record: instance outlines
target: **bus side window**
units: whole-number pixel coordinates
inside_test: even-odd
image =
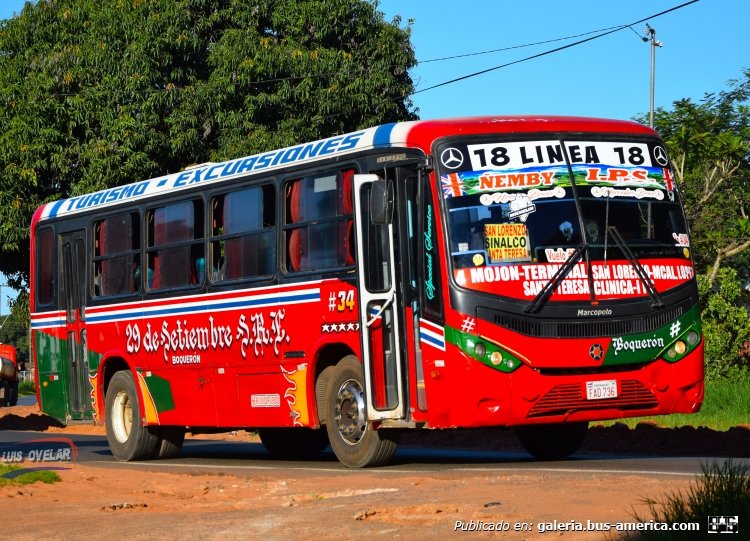
[[[140,219],[138,213],[128,213],[105,218],[94,223],[94,284],[93,292],[94,296],[105,296],[129,294],[139,291],[138,270],[140,266]]]
[[[217,281],[259,277],[271,275],[275,271],[276,254],[275,187],[271,184],[264,184],[227,193],[214,198],[212,206],[212,234],[211,243],[214,260],[213,279]]]
[[[55,299],[56,285],[56,264],[55,234],[52,227],[47,226],[38,228],[36,236],[35,273],[35,293],[37,306],[47,306],[52,305]]]
[[[159,289],[181,287],[199,284],[198,278],[204,272],[199,262],[204,259],[203,248],[203,223],[202,202],[198,200],[189,200],[156,208],[149,211],[148,247],[147,248],[149,269],[153,269],[153,279],[150,289]]]
[[[291,272],[345,267],[354,264],[352,201],[352,181],[355,170],[348,169],[339,172],[305,177],[289,182],[286,187],[287,214],[286,219],[287,270]]]

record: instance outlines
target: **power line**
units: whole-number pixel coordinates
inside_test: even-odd
[[[481,75],[499,69],[558,52],[611,34],[632,26],[652,19],[695,3],[700,0],[692,0],[631,23],[617,27],[613,27],[609,30],[599,34],[568,44],[517,60],[482,70],[436,84],[420,90],[415,91],[412,95],[420,93]]]
[[[477,52],[468,53],[425,60],[418,61],[418,64],[422,64],[449,60],[482,55],[524,48],[560,41],[564,41],[570,39],[614,29],[621,29],[624,25],[613,27],[609,27],[590,31],[563,37],[550,39],[531,43],[500,48]]]

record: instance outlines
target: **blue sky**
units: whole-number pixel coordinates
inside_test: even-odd
[[[641,40],[646,21],[625,29],[574,47],[415,95],[413,99],[423,118],[483,114],[561,114],[629,118],[649,110],[651,46]],[[381,0],[380,7],[389,21],[393,15],[401,15],[404,24],[413,18],[412,41],[418,60],[422,61],[450,56],[518,46],[630,24],[682,4],[688,0],[526,0],[522,2],[507,0],[467,0],[460,2],[441,0]],[[706,92],[717,92],[725,89],[727,80],[740,78],[743,68],[750,68],[750,32],[746,29],[750,16],[750,3],[745,0],[702,0],[648,21],[664,46],[656,49],[655,106],[669,108],[674,100],[688,97],[699,101]],[[573,39],[446,61],[423,63],[411,72],[418,90],[464,75],[538,54],[591,36],[583,36]]]
[[[688,0],[475,0],[381,0],[379,6],[388,20],[400,14],[403,26],[412,18],[412,42],[420,64],[411,72],[418,91],[454,78],[535,55],[596,34],[587,34],[576,38],[527,47],[520,46],[627,25],[682,4]],[[627,118],[649,112],[651,46],[643,41],[645,21],[604,37],[538,58],[523,62],[438,88],[416,93],[412,98],[422,118],[491,114],[557,114]],[[750,32],[746,29],[750,16],[750,3],[746,0],[702,0],[648,21],[656,31],[656,38],[665,44],[656,50],[655,106],[669,108],[676,99],[690,98],[698,102],[706,92],[718,92],[727,88],[727,81],[740,77],[744,68],[750,68]],[[0,0],[0,19],[10,18],[24,6],[24,0]],[[428,60],[510,47],[514,49],[435,62]],[[7,288],[2,288],[1,313],[7,313]]]

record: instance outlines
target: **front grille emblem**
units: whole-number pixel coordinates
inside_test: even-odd
[[[602,359],[604,351],[601,345],[596,343],[590,347],[589,352],[590,357],[594,360],[598,361]]]

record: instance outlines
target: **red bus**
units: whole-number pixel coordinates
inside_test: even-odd
[[[514,427],[523,446],[536,458],[565,457],[578,450],[590,421],[697,411],[703,400],[703,347],[696,282],[686,221],[663,142],[652,129],[630,122],[580,117],[488,117],[395,123],[219,163],[204,164],[179,172],[43,205],[33,216],[31,274],[32,338],[41,410],[60,420],[90,419],[105,424],[112,453],[120,461],[164,457],[178,454],[186,432],[255,429],[271,454],[314,454],[329,445],[342,463],[353,468],[387,463],[403,430],[466,427]]]
[[[17,354],[15,347],[9,344],[0,344],[0,407],[11,407],[17,405],[19,385]]]

